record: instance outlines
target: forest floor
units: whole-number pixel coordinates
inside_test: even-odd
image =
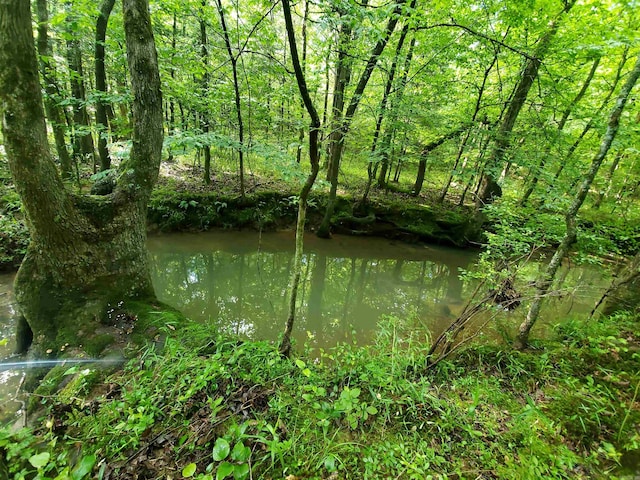
[[[159,317],[160,332],[168,337],[162,349],[152,344],[135,351],[125,368],[109,375],[94,367],[63,367],[65,381],[59,392],[34,393],[31,400],[39,409],[30,419],[33,430],[0,430],[0,450],[5,450],[10,478],[196,479],[445,479],[636,478],[640,450],[640,339],[637,319],[624,315],[589,323],[567,321],[556,328],[554,339],[539,343],[527,352],[484,346],[470,347],[426,370],[425,366],[426,345],[416,340],[410,328],[400,318],[383,321],[375,348],[343,344],[314,355],[303,353],[291,360],[281,358],[273,344],[217,336],[202,325],[181,326]]]

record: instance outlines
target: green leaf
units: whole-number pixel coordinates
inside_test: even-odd
[[[192,477],[195,473],[198,466],[194,463],[190,463],[183,468],[182,472],[182,476],[186,478]]]
[[[222,462],[218,467],[216,474],[216,480],[221,480],[232,474],[234,471],[234,465],[228,462]]]
[[[231,453],[231,458],[235,461],[239,462],[243,462],[247,461],[250,456],[251,452],[250,448],[246,447],[242,442],[238,442],[234,447]]]
[[[69,467],[65,467],[54,479],[55,480],[72,480],[72,479],[69,473]]]
[[[297,359],[295,360],[296,366],[300,369],[306,368],[304,367],[306,366],[305,362],[299,359]]]
[[[306,375],[304,376],[308,377],[312,374],[311,373],[310,369],[306,368],[305,367],[302,371],[303,375]]]
[[[221,461],[227,458],[230,452],[230,445],[228,441],[221,437],[217,439],[213,448],[213,459],[216,461]]]
[[[73,480],[82,480],[86,475],[90,474],[95,464],[97,459],[95,455],[89,455],[83,457],[76,468],[72,471],[71,476]]]
[[[336,467],[335,463],[336,459],[333,455],[328,455],[324,460],[324,467],[328,470],[326,471],[332,472],[336,471]]]
[[[50,458],[50,454],[47,452],[41,452],[43,453],[36,454],[30,457],[28,461],[35,468],[39,469],[45,466],[48,462]]]
[[[247,478],[249,474],[249,465],[245,463],[243,464],[234,466],[233,474],[235,480],[243,480]]]
[[[371,415],[374,415],[378,413],[378,409],[376,407],[372,406],[368,406],[366,409],[366,412]]]

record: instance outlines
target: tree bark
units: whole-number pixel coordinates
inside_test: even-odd
[[[566,233],[548,266],[536,282],[536,294],[528,311],[526,318],[520,326],[517,336],[514,342],[514,349],[524,349],[528,344],[529,334],[539,315],[543,298],[548,292],[563,259],[567,254],[570,246],[574,243],[577,237],[577,227],[576,222],[577,214],[585,199],[601,165],[609,150],[618,131],[620,118],[631,91],[640,76],[640,54],[624,85],[610,114],[606,131],[603,136],[599,150],[594,157],[589,170],[586,174],[565,216],[566,228]]]
[[[108,103],[105,98],[107,91],[107,86],[105,64],[105,44],[107,27],[110,15],[116,0],[103,0],[96,23],[95,54],[95,74],[96,90],[99,94],[96,105],[96,122],[98,126],[98,152],[100,160],[100,168],[103,172],[111,167],[111,161],[107,145],[109,126],[107,111]]]
[[[122,164],[115,191],[104,197],[73,195],[66,190],[51,158],[47,140],[32,32],[29,2],[0,1],[0,99],[3,105],[3,134],[8,162],[16,188],[23,202],[32,241],[15,280],[16,296],[20,309],[31,329],[36,353],[55,353],[61,345],[68,344],[96,355],[104,345],[114,340],[114,325],[108,314],[110,306],[136,298],[153,298],[146,246],[146,206],[158,174],[162,141],[162,106],[159,75],[147,0],[124,0],[124,22],[133,101],[133,137],[130,158]]]

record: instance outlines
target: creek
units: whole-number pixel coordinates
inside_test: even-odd
[[[380,320],[392,316],[401,320],[403,327],[425,341],[444,330],[461,312],[478,283],[472,279],[461,280],[459,270],[473,268],[478,252],[433,246],[413,245],[376,238],[336,236],[330,241],[306,235],[299,298],[294,334],[297,347],[328,348],[341,342],[373,343],[380,328],[386,328]],[[159,299],[180,310],[188,317],[211,325],[211,329],[256,340],[276,340],[284,327],[288,303],[287,292],[293,260],[294,232],[257,233],[252,231],[213,231],[199,234],[171,234],[151,236],[148,241],[151,256],[153,282]],[[568,316],[587,314],[609,282],[596,267],[565,266],[560,274],[562,294],[546,302],[533,335],[539,337],[554,324]],[[1,275],[0,280],[0,358],[8,358],[15,347],[13,343],[16,309],[11,288],[14,275]],[[21,407],[15,396],[24,371],[0,370],[0,422]],[[495,342],[512,332],[526,314],[525,305],[512,312],[502,312],[475,341]],[[533,279],[542,263],[531,262],[524,273],[525,278]]]

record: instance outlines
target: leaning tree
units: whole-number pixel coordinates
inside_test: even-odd
[[[134,298],[146,300],[154,299],[146,246],[146,209],[151,192],[158,175],[163,137],[162,122],[162,102],[156,52],[147,0],[123,0],[123,13],[132,96],[133,134],[129,158],[120,165],[114,190],[106,196],[74,194],[66,188],[52,158],[48,143],[32,28],[29,1],[0,0],[0,106],[5,149],[12,177],[24,206],[31,241],[15,281],[15,293],[21,312],[33,335],[34,348],[43,351],[67,344],[86,348],[99,338],[101,343],[109,343],[110,325],[105,321],[109,307]]]

